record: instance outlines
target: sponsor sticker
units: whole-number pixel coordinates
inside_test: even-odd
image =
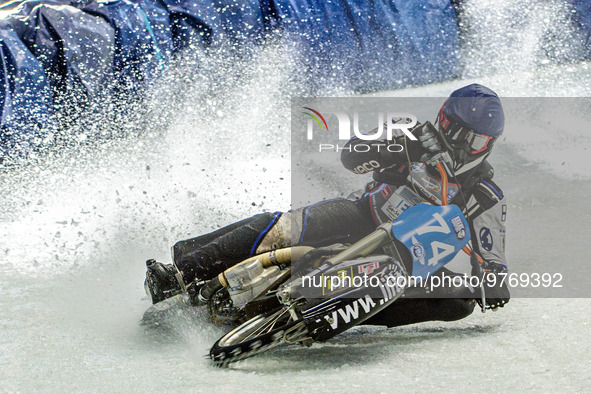
[[[457,238],[461,241],[466,235],[466,230],[463,222],[460,216],[457,216],[451,219],[451,223]]]
[[[405,186],[403,186],[392,192],[389,187],[385,187],[381,192],[383,197],[386,189],[390,192],[388,199],[381,203],[381,212],[390,220],[394,220],[404,211],[411,206],[415,205],[423,201]],[[386,221],[382,219],[382,223]]]
[[[424,248],[421,243],[420,243],[413,244],[412,249],[413,256],[417,259],[417,260],[422,258],[424,256],[425,252]]]
[[[365,274],[369,275],[373,273],[375,270],[379,268],[379,262],[370,262],[358,266],[358,270],[359,274]]]
[[[429,177],[425,177],[423,180],[423,182],[426,188],[429,190],[436,192],[440,191],[441,187],[438,181],[433,178]]]
[[[489,228],[485,227],[483,227],[480,231],[479,235],[481,247],[488,251],[491,251],[493,246],[493,240],[491,232]]]

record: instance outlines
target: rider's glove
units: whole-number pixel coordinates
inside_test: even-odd
[[[485,297],[486,308],[494,311],[508,303],[510,299],[510,293],[506,282],[506,277],[507,269],[505,265],[487,261],[482,262],[484,263],[473,266],[472,275],[482,278]],[[482,309],[483,307],[481,299],[476,299]]]
[[[427,122],[421,126],[416,133],[416,135],[422,146],[426,152],[421,159],[421,161],[427,161],[431,157],[436,154],[442,152],[442,148],[437,136],[437,131],[433,125],[429,122]]]
[[[418,128],[416,135],[425,153],[423,153],[419,161],[432,165],[442,162],[446,164],[449,168],[453,168],[453,162],[448,152],[442,148],[441,143],[438,138],[438,132],[430,122],[427,122]]]

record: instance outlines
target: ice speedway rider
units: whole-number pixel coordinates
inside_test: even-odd
[[[366,152],[344,149],[341,156],[342,163],[347,169],[356,173],[366,172],[363,165],[372,161],[374,182],[368,183],[364,191],[353,193],[350,197],[324,201],[287,212],[262,213],[230,225],[208,234],[177,242],[173,248],[173,264],[163,264],[149,259],[147,263],[146,288],[154,304],[187,290],[194,300],[198,299],[198,283],[212,278],[245,258],[275,249],[287,247],[297,245],[321,246],[336,243],[353,243],[375,230],[377,226],[396,218],[400,212],[395,206],[401,200],[410,205],[423,201],[440,204],[442,200],[439,174],[429,162],[435,156],[447,151],[447,166],[450,170],[449,203],[458,205],[463,211],[470,225],[472,247],[484,260],[482,265],[487,273],[497,274],[506,272],[505,247],[505,221],[507,208],[502,191],[492,180],[493,168],[486,160],[504,127],[504,114],[500,100],[495,92],[480,84],[471,84],[453,92],[441,107],[434,126],[429,122],[418,124],[411,130],[417,141],[401,136],[391,141],[377,141],[381,143],[397,143],[406,147],[402,152],[390,152],[383,149]],[[483,304],[479,291],[468,286],[416,287],[407,289],[405,296],[368,320],[365,324],[396,326],[434,320],[451,321],[461,319],[471,314],[477,302],[483,307],[495,310],[509,301],[509,291],[505,283],[497,279],[494,286],[488,283],[484,285],[486,297]],[[356,144],[366,142],[354,137],[346,144],[352,147]],[[434,275],[455,275],[444,267]]]

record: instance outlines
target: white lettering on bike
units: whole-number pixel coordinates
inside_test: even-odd
[[[441,259],[455,252],[455,247],[452,245],[438,241],[431,242],[431,247],[433,256],[428,260],[428,266],[436,266]],[[449,234],[451,231],[450,227],[439,213],[435,213],[432,215],[439,225],[428,225],[420,227],[415,231],[419,236],[427,233],[438,233]],[[418,241],[413,237],[413,243],[417,245]],[[424,265],[424,259],[419,261]]]
[[[358,299],[359,303],[362,307],[365,312],[365,313],[369,313],[370,310],[376,305],[374,301],[368,296],[370,295],[366,295],[365,299],[361,298]]]
[[[332,329],[337,329],[338,325],[339,315],[345,324],[346,324],[359,317],[359,306],[360,304],[366,314],[373,308],[377,305],[375,303],[368,294],[365,297],[357,299],[350,304],[345,305],[345,308],[340,308],[332,312],[332,315],[329,317],[328,315],[323,317],[330,323]]]
[[[352,319],[357,319],[358,317],[358,303],[359,302],[355,301],[351,304],[347,304],[345,307],[345,310],[341,309],[338,309],[338,312],[342,318],[345,323],[349,323]]]
[[[454,245],[451,245],[437,241],[433,241],[431,244],[432,249],[433,257],[429,259],[428,264],[430,267],[438,264],[439,260],[447,256],[455,251]],[[440,250],[444,251],[440,253]]]
[[[451,231],[449,227],[445,221],[439,213],[434,213],[433,216],[439,224],[439,226],[423,226],[417,229],[416,233],[420,235],[430,232],[438,232],[442,233],[447,234]]]

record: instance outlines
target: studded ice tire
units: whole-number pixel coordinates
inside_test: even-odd
[[[289,343],[291,338],[296,339],[305,334],[305,326],[302,320],[294,321],[291,317],[287,306],[254,317],[226,334],[217,341],[210,350],[210,357],[214,364],[221,367],[227,366],[230,363],[250,357],[259,354],[286,342],[286,332]]]

